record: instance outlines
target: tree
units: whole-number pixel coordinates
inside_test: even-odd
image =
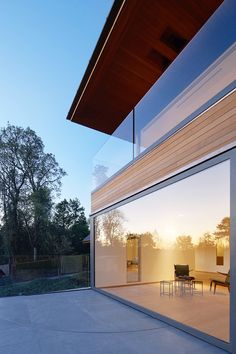
[[[43,253],[45,248],[43,244],[44,243],[48,227],[50,220],[52,205],[52,200],[50,190],[46,187],[37,190],[26,197],[25,203],[22,215],[23,215],[24,223],[28,236],[31,247],[34,252],[34,260],[36,260],[37,254],[37,248]]]
[[[72,246],[73,252],[78,253],[84,252],[83,251],[83,246],[82,242],[85,237],[89,234],[89,226],[86,218],[84,209],[81,205],[80,201],[76,198],[74,199],[70,199],[69,203],[71,219],[70,231]]]
[[[58,164],[54,156],[44,151],[44,144],[34,131],[29,128],[24,129],[20,127],[13,126],[8,124],[8,127],[0,129],[0,212],[2,224],[0,227],[0,255],[10,253],[12,268],[11,274],[13,274],[13,270],[17,255],[33,255],[35,261],[38,252],[43,255],[50,254],[57,255],[79,253],[82,249],[82,239],[89,234],[89,229],[84,210],[77,198],[71,199],[68,201],[65,199],[56,205],[53,211],[53,199],[60,194],[61,181],[65,173]]]
[[[203,247],[201,248],[210,247],[214,247],[215,245],[215,240],[214,235],[210,234],[212,233],[207,232],[202,235],[204,236],[201,236],[199,240],[198,247]]]
[[[45,231],[43,226],[50,213],[51,204],[52,197],[60,192],[61,183],[61,179],[66,173],[60,168],[53,155],[44,152],[44,146],[42,140],[38,137],[34,131],[29,128],[25,129],[8,124],[8,127],[0,129],[0,185],[1,199],[3,214],[3,220],[10,246],[10,252],[13,257],[17,254],[17,241],[21,237],[22,241],[26,242],[23,227],[27,229],[27,234],[35,254],[36,254],[36,248],[39,247],[39,240],[42,238]]]
[[[192,237],[189,235],[181,235],[176,238],[176,247],[181,250],[188,250],[193,248]]]
[[[24,134],[24,129],[8,125],[7,128],[1,129],[0,134],[0,178],[1,198],[3,213],[3,220],[6,226],[5,228],[9,245],[9,252],[12,259],[17,252],[17,238],[20,233],[20,226],[21,222],[19,212],[20,208],[21,196],[26,190],[26,184],[27,172],[23,169],[22,151],[23,153],[22,142]],[[13,258],[11,263],[14,263]]]
[[[8,252],[7,241],[5,237],[4,226],[0,227],[0,265],[8,262],[8,257],[7,259]]]
[[[108,212],[102,216],[100,228],[100,234],[99,238],[97,238],[102,244],[109,245],[114,245],[115,241],[122,242],[126,242],[125,236],[124,234],[123,223],[125,220],[125,218],[122,212],[118,209],[115,209]]]
[[[45,223],[48,222],[52,205],[51,199],[54,195],[58,195],[61,185],[61,178],[65,175],[65,171],[61,168],[59,166],[53,154],[44,152],[44,146],[42,141],[36,134],[36,133],[29,128],[25,130],[24,153],[22,157],[24,166],[27,176],[27,182],[30,193],[29,197],[32,207],[32,214],[34,219],[33,224],[33,233],[31,240],[34,252],[34,257],[36,254],[36,250],[39,246],[38,242],[45,232]]]
[[[152,248],[156,249],[160,249],[164,248],[164,244],[163,240],[157,231],[158,230],[155,230],[151,233],[147,232],[143,235],[150,235],[152,242]]]
[[[229,241],[230,233],[230,217],[224,217],[218,225],[217,224],[216,231],[214,233],[216,240],[225,239],[227,241]]]
[[[66,255],[71,254],[73,250],[72,247],[70,238],[68,232],[63,229],[52,223],[50,223],[47,229],[43,246],[44,246],[45,251],[44,252],[50,255]]]
[[[89,226],[85,217],[85,214],[83,219],[83,217],[82,216],[80,221],[75,223],[71,226],[70,230],[72,242],[72,245],[74,252],[82,252],[83,249],[82,242],[85,237],[88,236],[89,232]]]
[[[71,250],[75,253],[81,253],[83,248],[82,245],[82,240],[87,236],[89,232],[89,228],[88,223],[86,219],[84,209],[81,204],[77,197],[68,201],[65,199],[57,204],[55,207],[55,213],[53,218],[53,222],[59,233],[62,232],[69,241],[71,245]]]
[[[69,228],[71,224],[71,219],[69,203],[69,202],[65,199],[55,205],[55,211],[53,219],[54,224],[64,229],[69,229]]]

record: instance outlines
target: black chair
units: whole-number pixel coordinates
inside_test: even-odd
[[[195,277],[189,275],[189,274],[191,270],[189,269],[189,265],[174,265],[175,275],[175,280],[186,280],[190,281],[195,279]]]
[[[212,285],[214,285],[214,295],[216,291],[216,287],[218,286],[227,287],[229,292],[230,292],[230,270],[228,273],[224,273],[218,272],[218,273],[223,275],[225,276],[225,280],[213,279],[211,279],[210,288],[210,292],[212,288]]]

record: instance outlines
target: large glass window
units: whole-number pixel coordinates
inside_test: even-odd
[[[230,262],[230,162],[228,160],[219,164],[188,177],[95,218],[95,287],[107,287],[107,291],[155,311],[225,341],[229,341],[229,318],[230,280],[229,276]],[[176,272],[175,266],[185,269],[184,274]]]

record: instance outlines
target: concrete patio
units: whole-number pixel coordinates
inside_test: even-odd
[[[44,295],[13,297],[0,299],[0,354],[62,354],[93,353],[98,354],[132,353],[189,354],[220,354],[227,353],[196,338],[124,305],[93,290],[76,291]]]

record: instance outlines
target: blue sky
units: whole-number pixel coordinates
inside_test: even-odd
[[[25,127],[30,126],[43,140],[46,151],[55,154],[57,160],[68,174],[63,180],[63,185],[61,198],[69,198],[78,197],[85,208],[88,216],[90,209],[91,171],[92,157],[102,145],[106,139],[105,135],[66,120],[66,115],[83,75],[105,21],[113,2],[112,0],[21,0],[0,0],[0,128],[8,123]]]

